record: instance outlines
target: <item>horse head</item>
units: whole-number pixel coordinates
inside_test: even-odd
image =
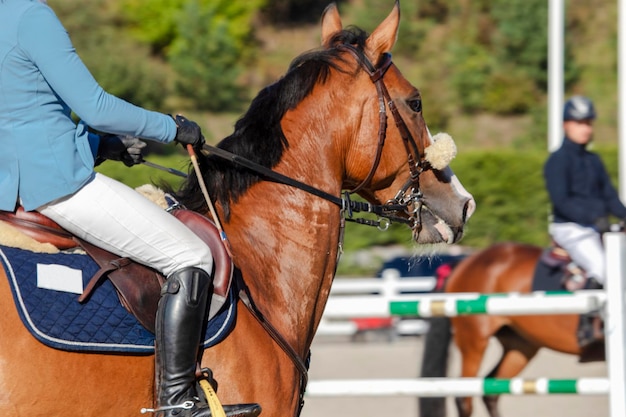
[[[404,207],[402,215],[409,219],[414,239],[418,243],[454,243],[461,239],[465,223],[475,209],[475,200],[463,187],[448,165],[456,153],[456,147],[448,134],[431,136],[422,114],[422,98],[419,90],[410,84],[392,62],[390,52],[396,42],[400,19],[399,1],[387,17],[361,44],[356,36],[351,39],[346,36],[336,5],[329,5],[322,16],[322,45],[329,49],[337,48],[345,51],[343,59],[348,71],[355,74],[350,82],[352,94],[358,90],[363,98],[360,104],[350,103],[364,112],[357,126],[351,126],[355,131],[350,145],[345,148],[346,158],[344,188],[351,189],[373,203]],[[389,113],[395,123],[386,123]]]
[[[465,223],[475,209],[475,202],[450,169],[449,163],[456,153],[455,142],[446,134],[431,136],[422,114],[422,98],[419,90],[408,82],[391,60],[391,51],[396,41],[400,19],[399,2],[392,11],[370,35],[355,27],[344,28],[335,4],[328,6],[322,17],[322,46],[295,57],[284,77],[260,91],[245,115],[236,122],[234,132],[218,144],[218,148],[229,154],[220,156],[214,148],[202,161],[203,175],[211,195],[216,201],[227,223],[233,215],[251,223],[249,208],[261,201],[272,210],[253,212],[256,217],[265,216],[269,225],[280,208],[284,220],[287,213],[315,212],[325,219],[319,226],[339,229],[337,207],[346,214],[346,201],[339,198],[344,189],[367,199],[382,219],[408,224],[417,243],[454,243],[461,239]],[[207,211],[196,177],[192,176],[177,195],[192,210]],[[287,188],[263,181],[286,182],[265,170],[271,170],[297,180],[306,187]],[[283,222],[283,227],[295,230],[293,223]],[[305,195],[312,188],[318,189],[317,195]],[[244,166],[237,164],[245,160]]]

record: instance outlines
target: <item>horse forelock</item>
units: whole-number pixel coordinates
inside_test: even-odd
[[[311,93],[316,85],[326,83],[332,70],[346,72],[340,64],[343,60],[344,52],[336,47],[347,44],[353,46],[359,55],[359,60],[363,60],[365,56],[363,50],[367,34],[359,28],[350,27],[335,34],[330,43],[330,47],[305,52],[294,59],[285,75],[277,81],[261,90],[245,113],[235,124],[234,132],[219,143],[218,147],[268,168],[272,168],[281,160],[283,153],[290,146],[281,126],[281,120],[287,111],[294,108]],[[258,175],[247,169],[215,156],[199,154],[199,161],[204,180],[211,197],[222,205],[227,221],[230,214],[230,204],[235,202],[254,184],[261,180]],[[174,195],[189,209],[201,212],[208,209],[200,188],[197,178],[193,172],[177,191],[168,190]]]

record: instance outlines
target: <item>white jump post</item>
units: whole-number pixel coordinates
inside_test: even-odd
[[[610,416],[626,416],[626,361],[625,354],[626,330],[624,316],[625,312],[626,290],[626,233],[606,233],[604,237],[606,256],[607,279],[605,285],[607,297],[605,331],[606,337],[606,355],[608,375],[610,383],[609,406]]]

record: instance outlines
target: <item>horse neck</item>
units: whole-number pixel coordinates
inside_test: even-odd
[[[269,182],[260,182],[255,185],[231,207],[231,218],[224,226],[232,246],[235,263],[241,270],[255,303],[261,311],[302,356],[307,353],[327,300],[336,266],[339,240],[340,217],[339,206],[290,186]],[[338,196],[341,189],[341,177],[331,160],[335,157],[331,147],[316,146],[314,154],[309,143],[301,144],[307,138],[301,137],[298,143],[291,143],[275,170]]]

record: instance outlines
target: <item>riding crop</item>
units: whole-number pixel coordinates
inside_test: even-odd
[[[192,145],[188,144],[186,148],[188,152],[198,180],[198,182],[209,209],[212,215],[217,228],[220,234],[221,239],[224,243],[226,249],[231,258],[233,257],[229,243],[225,232],[222,227],[207,189],[197,160],[197,156],[194,149]]]

